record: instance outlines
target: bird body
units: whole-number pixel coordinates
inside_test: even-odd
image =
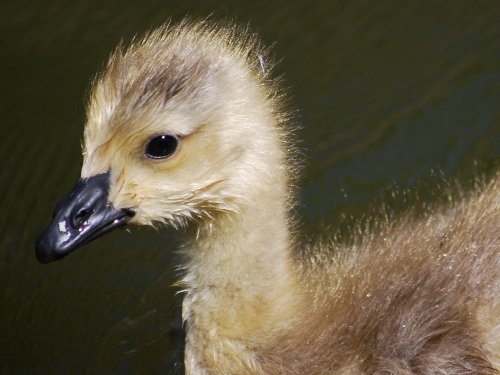
[[[182,317],[186,327],[185,362],[186,374],[499,374],[500,364],[500,200],[500,181],[498,175],[445,206],[427,210],[419,219],[409,214],[396,221],[380,223],[376,231],[357,227],[351,245],[343,245],[333,239],[319,240],[306,247],[298,237],[291,212],[296,164],[293,137],[278,82],[262,70],[261,48],[254,38],[234,27],[218,27],[208,22],[164,26],[124,49],[120,46],[110,59],[105,72],[96,78],[88,106],[81,184],[76,192],[106,179],[107,219],[93,220],[95,209],[70,200],[67,211],[59,210],[52,226],[38,240],[37,255],[42,262],[65,256],[73,248],[125,222],[131,225],[153,225],[158,222],[177,228],[185,240],[179,250],[182,260],[179,284],[183,291]],[[64,235],[76,244],[53,239],[60,221],[71,221],[75,231]]]

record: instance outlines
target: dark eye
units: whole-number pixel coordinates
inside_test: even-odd
[[[147,143],[145,153],[147,157],[155,159],[162,159],[168,157],[174,153],[178,145],[178,137],[173,135],[169,135],[165,134],[153,138]]]

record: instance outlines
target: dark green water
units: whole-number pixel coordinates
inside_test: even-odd
[[[308,161],[302,181],[301,213],[310,228],[323,217],[336,218],[342,213],[361,215],[374,199],[380,199],[394,184],[403,189],[423,185],[424,195],[436,186],[441,174],[468,183],[477,173],[490,173],[497,168],[500,154],[500,5],[498,1],[413,1],[235,2],[191,1],[110,2],[90,0],[71,3],[62,1],[4,1],[0,6],[1,123],[0,162],[0,374],[149,373],[168,370],[171,344],[173,266],[171,262],[172,242],[168,234],[134,230],[132,235],[120,230],[85,247],[63,261],[42,267],[35,259],[33,243],[39,231],[48,223],[55,202],[67,193],[79,175],[81,163],[80,141],[84,119],[84,100],[90,80],[119,40],[140,34],[172,17],[176,21],[184,16],[221,18],[236,17],[242,22],[250,22],[268,44],[275,42],[274,53],[283,59],[278,70],[285,75],[303,129],[298,134]]]

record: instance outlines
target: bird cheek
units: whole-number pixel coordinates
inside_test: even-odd
[[[112,177],[112,182],[110,187],[109,198],[110,203],[115,207],[126,207],[136,209],[138,209],[141,202],[144,191],[141,187],[136,178],[137,174],[135,169],[131,163],[127,164],[118,162],[118,160],[114,159],[110,166],[110,170]]]
[[[109,200],[113,207],[118,208],[130,208],[139,211],[140,209],[140,200],[137,194],[132,190],[121,187],[121,189],[119,185],[114,188],[111,188],[109,196]]]

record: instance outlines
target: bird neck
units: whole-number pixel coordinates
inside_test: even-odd
[[[243,363],[251,367],[253,360],[248,351],[248,345],[263,346],[267,343],[296,316],[295,309],[300,297],[292,266],[290,250],[291,244],[288,226],[289,216],[284,194],[275,191],[272,196],[256,191],[251,206],[241,206],[237,214],[226,214],[222,220],[218,219],[210,230],[202,231],[187,249],[186,273],[183,282],[186,292],[183,304],[183,318],[187,324],[188,332],[186,342],[186,364],[192,368],[203,368],[203,364],[217,366],[222,366],[221,358],[225,358],[228,367]],[[207,354],[207,348],[211,348],[211,352]]]

